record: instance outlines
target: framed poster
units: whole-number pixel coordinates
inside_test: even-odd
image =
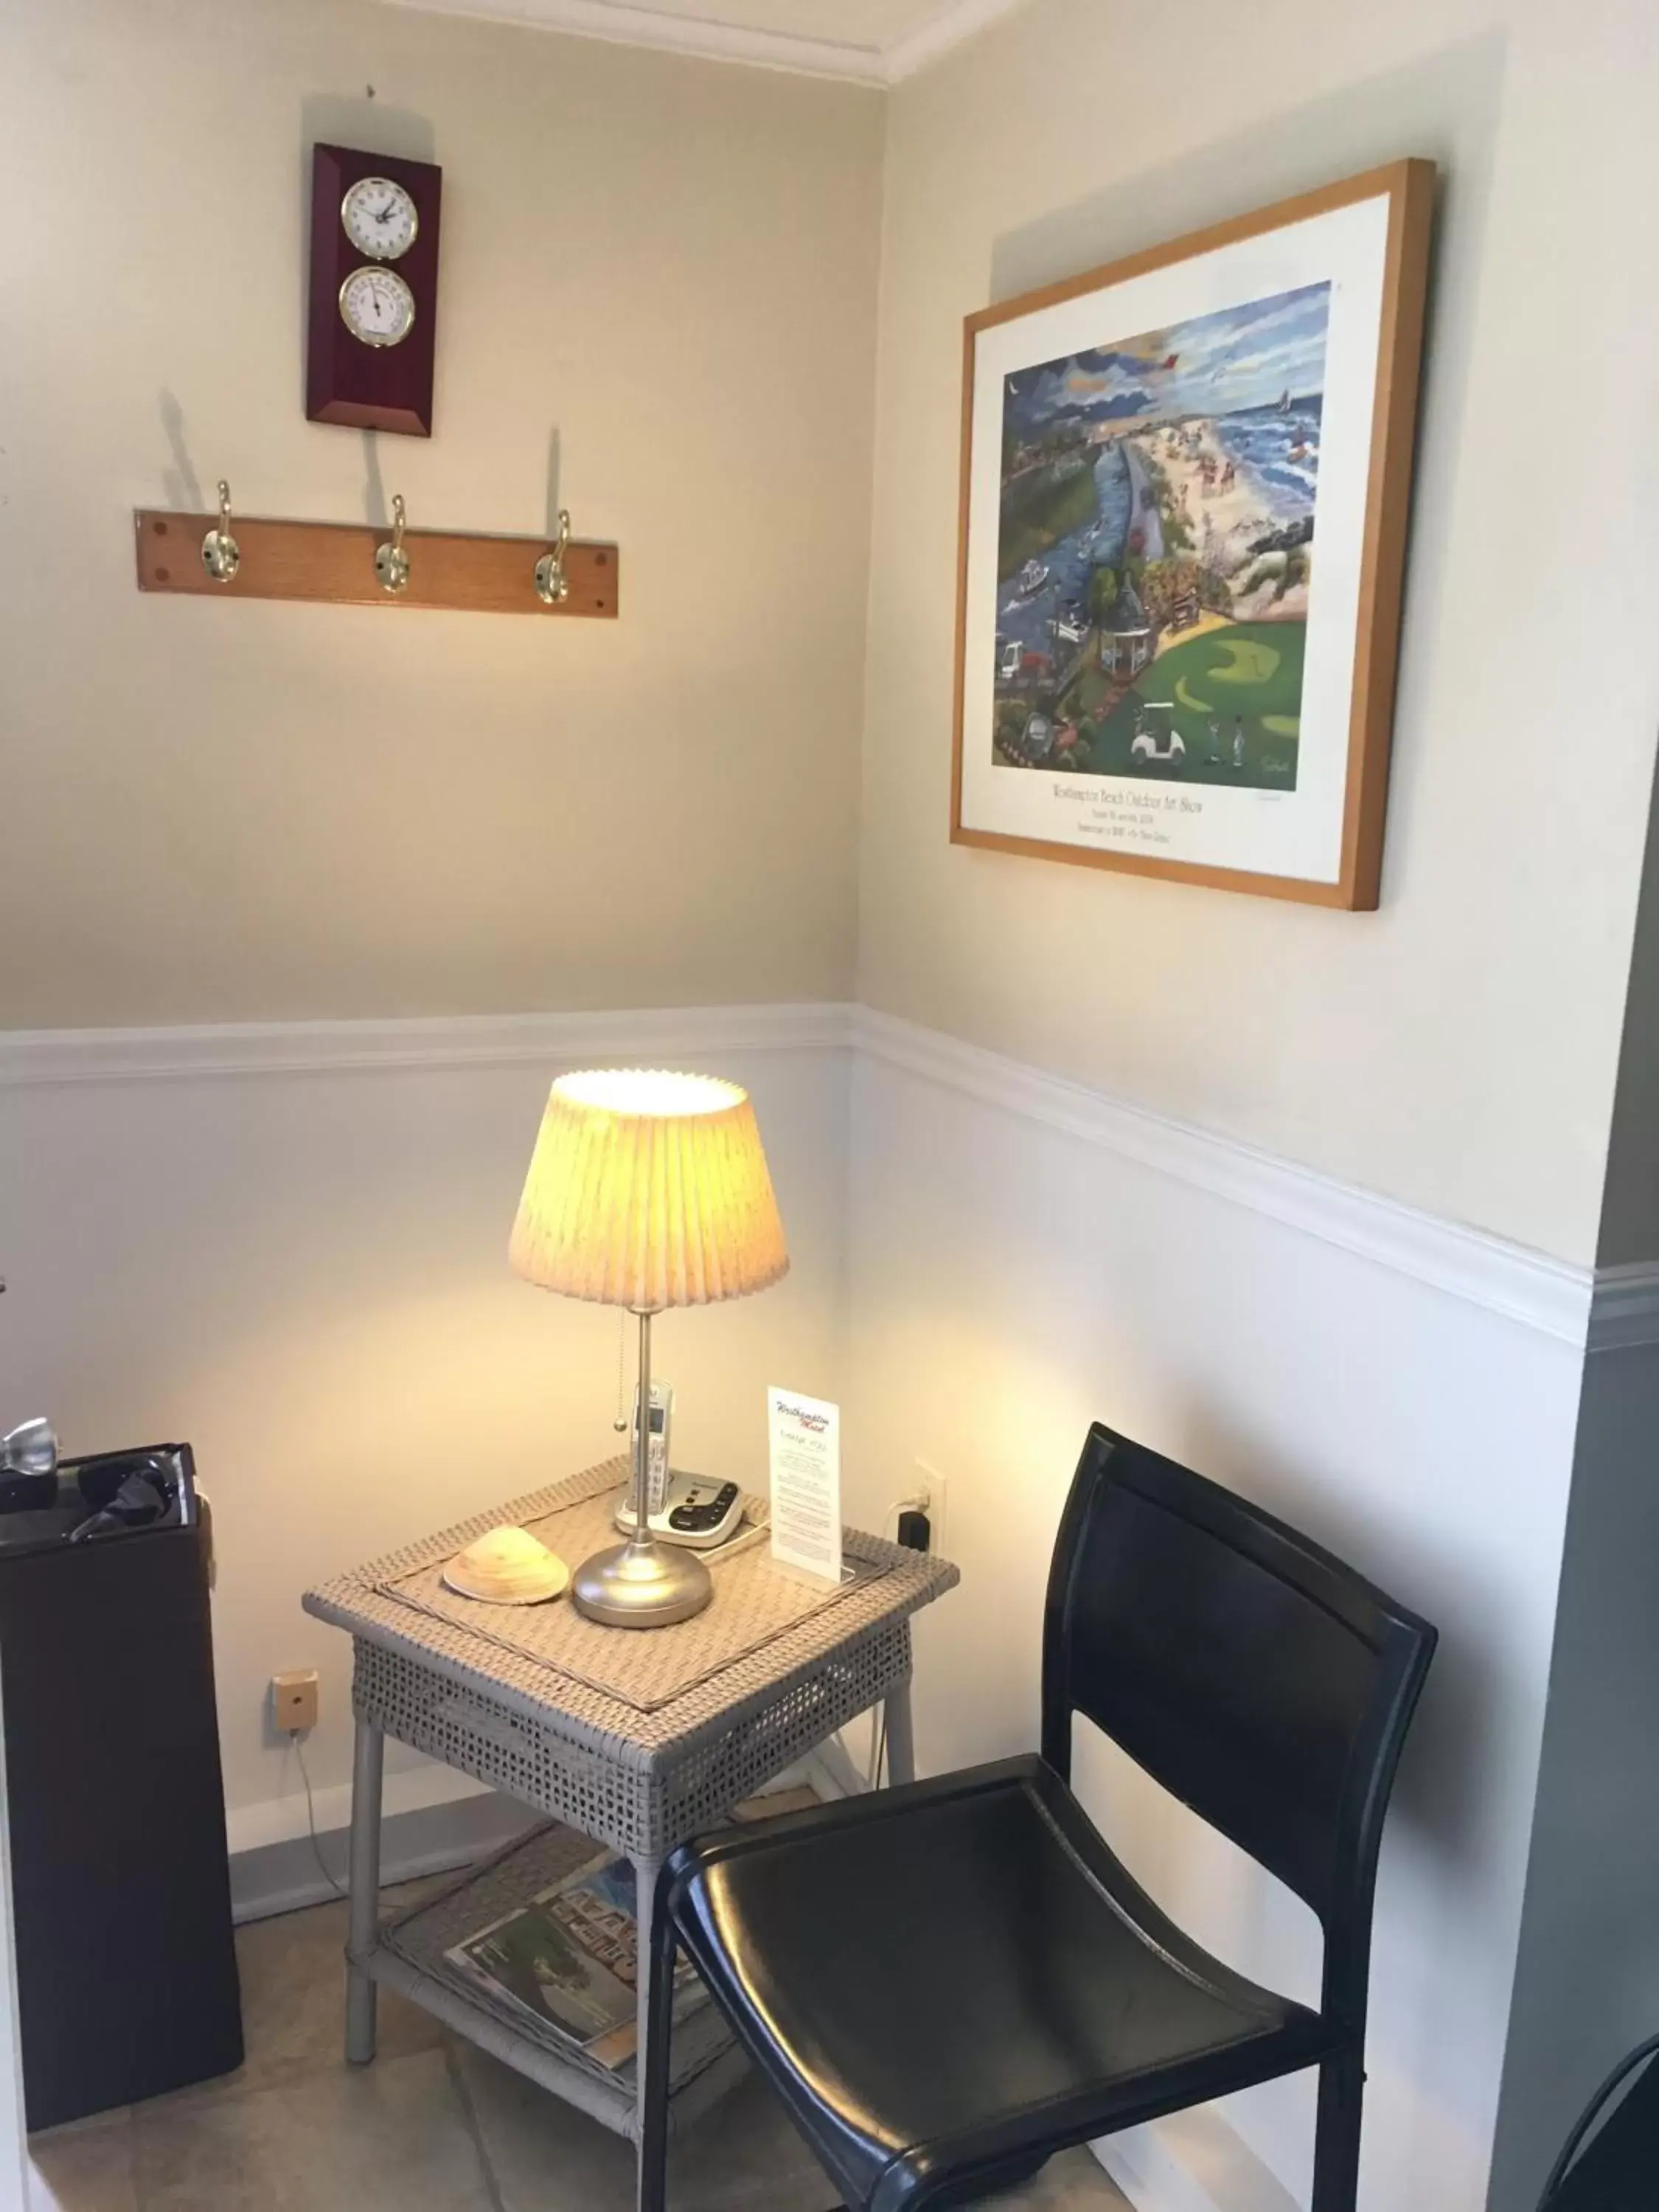
[[[952,836],[957,842],[1349,908],[1376,906],[1434,177],[1431,162],[1409,160],[1128,258],[967,319]]]

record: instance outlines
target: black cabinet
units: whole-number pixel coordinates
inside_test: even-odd
[[[17,1966],[27,2124],[32,2130],[204,2080],[234,2069],[243,2058],[240,1995],[233,1940],[210,1616],[208,1540],[187,1445],[64,1463],[46,1493],[12,1485],[0,1499],[0,1650]],[[143,1483],[154,1487],[157,1509],[145,1518]]]

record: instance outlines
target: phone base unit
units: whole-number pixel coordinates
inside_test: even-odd
[[[660,1510],[648,1512],[648,1531],[655,1539],[696,1551],[713,1550],[735,1536],[742,1519],[742,1498],[737,1484],[677,1472],[670,1476]],[[630,1538],[635,1533],[635,1523],[631,1491],[620,1496],[614,1516],[618,1531]]]

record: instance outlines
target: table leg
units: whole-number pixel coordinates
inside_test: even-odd
[[[910,1685],[908,1677],[887,1695],[884,1705],[888,1773],[890,1784],[896,1786],[915,1781],[915,1766]]]
[[[345,2054],[349,2063],[365,2064],[374,2057],[376,2033],[376,1989],[366,1963],[377,1939],[384,1746],[382,1730],[359,1717],[356,1722],[351,1824],[349,1834],[348,1969]]]
[[[654,1960],[653,1936],[656,1885],[661,1861],[637,1856],[632,1859],[635,1880],[636,1904],[636,1998],[637,2002],[636,2111],[639,2126],[636,2140],[636,2199],[641,2212],[646,2209],[645,2126],[647,2109],[647,2066]]]

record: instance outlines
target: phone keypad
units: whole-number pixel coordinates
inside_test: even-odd
[[[687,1534],[708,1533],[720,1527],[739,1495],[738,1485],[728,1481],[714,1488],[696,1485],[688,1492],[684,1501],[668,1515],[669,1528]]]

